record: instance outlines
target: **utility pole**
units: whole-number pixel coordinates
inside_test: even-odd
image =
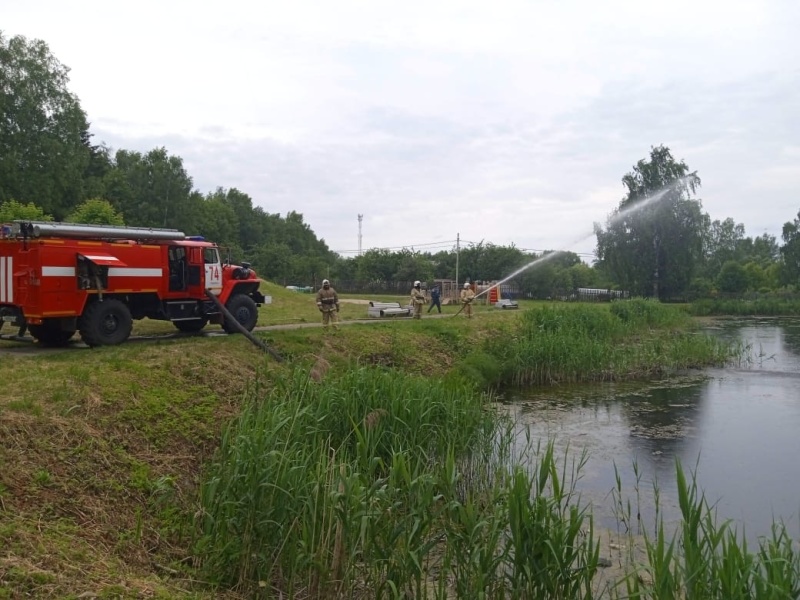
[[[363,214],[358,214],[358,255],[361,256],[362,252],[362,226]]]
[[[460,235],[461,234],[457,233],[456,248],[456,271],[455,275],[456,283],[456,292],[458,292],[459,284],[459,262],[460,240]]]

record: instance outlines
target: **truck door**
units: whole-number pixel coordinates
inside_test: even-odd
[[[171,292],[184,291],[187,289],[187,278],[188,274],[186,254],[186,247],[177,245],[168,247],[169,288]]]
[[[199,247],[187,247],[188,266],[187,271],[187,289],[189,296],[197,298],[205,295],[204,291],[203,248]]]
[[[205,284],[206,288],[210,289],[213,294],[218,295],[222,292],[222,270],[218,248],[214,247],[207,247],[203,249],[203,256],[205,267]]]

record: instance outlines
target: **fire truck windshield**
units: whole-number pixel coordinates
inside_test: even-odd
[[[204,248],[204,264],[217,264],[220,262],[217,248]]]

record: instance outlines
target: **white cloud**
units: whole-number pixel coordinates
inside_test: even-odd
[[[619,179],[656,144],[664,143],[704,179],[699,195],[712,218],[743,221],[749,234],[775,233],[798,212],[800,176],[796,168],[800,135],[800,71],[797,67],[800,3],[790,0],[647,3],[633,0],[487,3],[482,0],[408,1],[401,4],[362,0],[263,3],[235,0],[224,3],[144,0],[136,3],[39,0],[4,7],[3,33],[43,39],[72,71],[71,87],[80,98],[98,138],[113,146],[144,151],[159,145],[182,157],[201,192],[220,186],[240,188],[271,212],[301,211],[315,232],[337,250],[357,248],[357,214],[364,214],[364,246],[401,246],[461,238],[534,248],[566,248],[615,208],[624,192]],[[582,240],[578,251],[590,251],[594,240]]]

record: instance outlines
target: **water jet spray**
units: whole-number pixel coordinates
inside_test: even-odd
[[[675,180],[649,196],[647,196],[618,212],[614,216],[609,219],[609,223],[614,223],[626,217],[660,201],[670,190],[679,185],[683,185],[688,181],[696,177],[695,172]],[[575,240],[565,249],[556,250],[539,257],[513,272],[509,275],[477,294],[473,297],[473,301],[532,267],[540,263],[546,262],[554,257],[564,253],[570,248],[594,235],[593,231]],[[458,316],[463,310],[466,304],[462,304],[462,307],[452,316]]]

